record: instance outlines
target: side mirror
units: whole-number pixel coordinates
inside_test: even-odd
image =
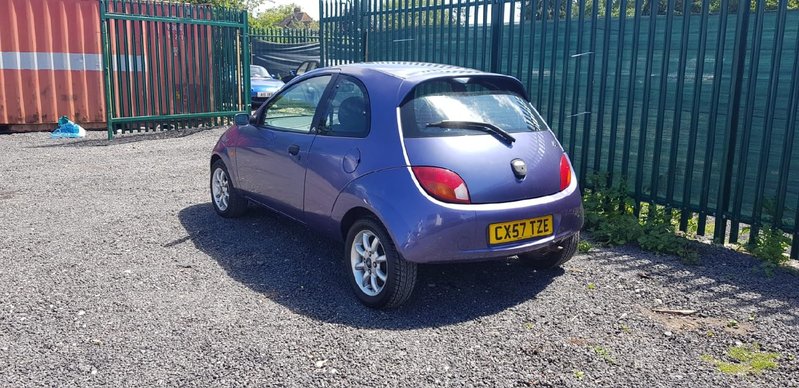
[[[244,126],[249,125],[250,121],[250,118],[248,114],[244,113],[239,113],[234,116],[234,123],[238,126]]]

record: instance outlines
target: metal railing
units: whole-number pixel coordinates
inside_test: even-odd
[[[250,30],[250,38],[276,43],[292,44],[319,43],[319,31],[310,29],[293,29],[277,27],[271,27],[267,28],[254,28]]]
[[[656,203],[680,212],[680,229],[686,230],[694,224],[698,235],[712,234],[716,242],[736,242],[747,234],[751,242],[765,224],[772,225],[794,236],[791,257],[799,258],[799,140],[796,136],[799,110],[799,13],[793,0],[694,1],[592,0],[320,0],[322,64],[333,65],[351,62],[391,60],[447,63],[513,75],[524,82],[532,98],[570,154],[582,184],[591,172],[607,172],[611,182],[627,181],[636,203]]]
[[[248,107],[250,96],[248,21],[246,11],[215,7],[166,2],[153,2],[138,0],[100,0],[100,6],[108,135],[111,140],[116,132],[161,130],[219,124]]]

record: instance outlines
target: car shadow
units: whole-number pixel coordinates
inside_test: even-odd
[[[475,263],[427,265],[420,266],[414,295],[404,306],[393,310],[374,310],[361,305],[350,288],[343,260],[343,245],[316,235],[310,230],[291,220],[260,208],[251,208],[247,216],[237,219],[225,219],[216,215],[210,203],[192,205],[180,211],[178,217],[188,236],[164,245],[171,246],[189,240],[200,250],[212,258],[235,280],[300,314],[322,321],[364,328],[377,328],[398,330],[447,325],[471,320],[499,312],[533,298],[563,273],[562,269],[535,271],[512,260]]]
[[[631,247],[621,248],[606,248],[597,253],[590,253],[590,260],[600,267],[621,275],[634,274],[646,281],[654,281],[683,296],[680,307],[698,310],[705,314],[733,314],[729,318],[752,320],[759,319],[777,320],[794,327],[799,324],[799,285],[797,275],[787,270],[775,269],[771,272],[763,269],[762,262],[749,255],[733,251],[725,247],[693,243],[701,259],[701,265],[687,265],[674,256],[649,254]],[[708,306],[715,311],[707,311]]]

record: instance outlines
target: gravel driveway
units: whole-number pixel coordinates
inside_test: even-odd
[[[673,257],[656,256],[631,248],[597,248],[574,259],[561,270],[534,272],[512,261],[421,267],[415,295],[407,306],[394,311],[373,311],[361,306],[349,290],[341,262],[342,248],[277,215],[255,209],[243,219],[227,220],[214,215],[207,192],[209,152],[222,129],[124,136],[109,144],[102,133],[91,132],[88,140],[55,141],[40,133],[0,136],[0,386],[378,386],[576,386],[647,387],[672,386],[799,387],[799,277],[780,271],[769,278],[750,257],[708,246],[702,248],[702,266],[685,266]],[[778,353],[779,368],[754,375],[725,375],[702,356],[725,360],[725,351],[737,344],[759,344],[762,350]],[[659,312],[655,309],[687,309],[696,311],[686,316]]]

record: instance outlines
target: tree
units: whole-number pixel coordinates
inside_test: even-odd
[[[267,0],[183,0],[186,2],[192,4],[203,5],[207,5],[215,7],[220,7],[247,10],[251,12],[256,8],[267,2]]]

